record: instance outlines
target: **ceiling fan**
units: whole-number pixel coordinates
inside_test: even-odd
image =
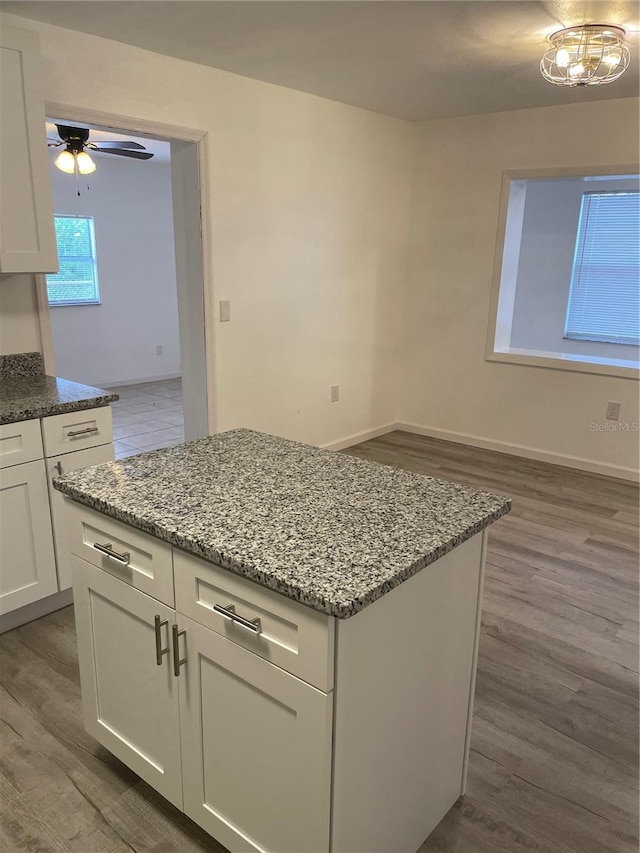
[[[112,141],[101,140],[99,146],[89,140],[90,129],[86,128],[56,124],[60,141],[48,140],[48,147],[66,146],[56,158],[54,163],[61,171],[72,174],[77,170],[80,174],[90,174],[96,170],[96,166],[87,151],[93,151],[144,160],[152,158],[153,154],[146,151],[143,145],[133,141],[116,140]]]

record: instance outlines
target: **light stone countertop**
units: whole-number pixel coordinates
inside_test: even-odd
[[[0,355],[0,425],[41,418],[76,411],[105,406],[119,399],[118,395],[101,389],[56,377],[45,375],[42,354],[38,352],[28,352]]]
[[[508,512],[511,500],[464,486],[248,430],[240,429],[72,473],[53,480],[55,488],[77,501],[322,612],[341,618],[350,617]]]
[[[0,425],[104,406],[118,399],[118,395],[104,390],[59,378],[45,375],[0,378]]]

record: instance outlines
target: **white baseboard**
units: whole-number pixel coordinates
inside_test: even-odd
[[[390,424],[351,435],[339,440],[320,445],[323,449],[334,450],[340,450],[352,446],[388,433],[400,428],[398,424],[394,423]]]
[[[108,388],[115,388],[125,386],[141,384],[172,379],[181,378],[182,373],[176,373],[160,374],[142,378],[134,378],[126,380],[122,379],[114,380],[104,380],[94,383],[87,383],[95,387]]]
[[[581,457],[571,456],[522,445],[494,440],[475,435],[445,430],[412,423],[397,423],[392,428],[416,434],[481,448],[570,468],[635,482],[640,481],[640,473],[632,468],[592,460]],[[383,433],[379,430],[378,435]]]

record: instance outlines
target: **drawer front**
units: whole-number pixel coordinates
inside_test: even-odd
[[[174,565],[176,600],[176,610],[249,650],[325,692],[331,691],[333,684],[334,619],[213,564],[174,549]],[[255,619],[260,622],[251,626]]]
[[[4,468],[43,458],[43,446],[39,420],[29,420],[10,424],[0,425],[0,468]]]
[[[113,438],[111,410],[109,406],[68,413],[44,418],[42,422],[45,454],[50,457],[112,442]]]
[[[71,553],[108,572],[123,581],[173,608],[175,601],[174,597],[171,546],[152,536],[67,499],[67,519],[68,539]]]
[[[48,458],[45,463],[48,477],[49,496],[56,554],[59,587],[61,591],[71,587],[71,565],[69,543],[67,528],[67,500],[64,495],[52,486],[52,478],[74,471],[114,460],[114,448],[112,444],[107,444],[96,447],[85,449],[57,457]]]

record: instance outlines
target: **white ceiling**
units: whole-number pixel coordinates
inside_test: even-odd
[[[127,3],[108,0],[57,0],[53,2],[0,2],[1,10],[96,35],[383,113],[414,120],[475,114],[573,102],[636,96],[639,91],[639,5],[632,0],[552,0],[355,0],[293,0],[286,2],[267,0],[136,0]],[[569,25],[586,22],[619,24],[628,30],[632,65],[621,79],[606,86],[564,89],[550,85],[541,78],[538,67],[548,33]]]

